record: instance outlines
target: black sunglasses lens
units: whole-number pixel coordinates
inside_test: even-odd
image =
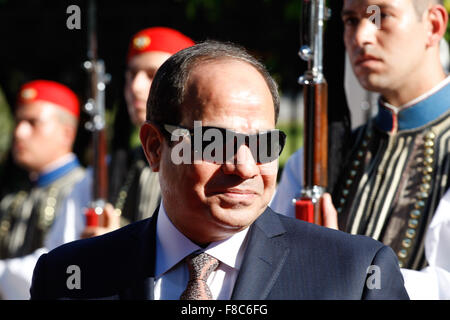
[[[237,160],[235,156],[239,148],[244,144],[250,149],[253,157],[257,163],[268,163],[277,159],[283,150],[286,136],[282,131],[274,130],[257,134],[249,135],[236,133],[225,129],[228,138],[224,137],[225,144],[223,148],[224,162],[236,162]]]
[[[201,151],[203,156],[203,160],[214,163],[221,164],[225,162],[224,157],[225,159],[225,152],[223,147],[225,144],[225,129],[212,127],[202,127],[202,142],[201,146],[202,150]]]
[[[256,134],[246,134],[238,133],[228,129],[213,127],[202,127],[201,132],[202,137],[197,137],[195,130],[189,130],[191,141],[192,160],[202,160],[218,164],[229,163],[238,163],[236,155],[240,147],[244,144],[249,148],[255,161],[260,164],[272,162],[278,158],[284,148],[286,136],[281,130],[273,130]]]
[[[254,157],[258,163],[268,163],[273,161],[277,159],[281,153],[283,149],[285,141],[285,134],[278,130],[273,130],[273,131],[262,133],[258,135],[258,144],[257,157],[254,153]]]

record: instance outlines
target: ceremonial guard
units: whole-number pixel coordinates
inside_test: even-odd
[[[430,264],[425,255],[426,248],[424,238],[440,200],[450,185],[448,178],[450,170],[450,79],[440,63],[439,44],[447,28],[448,16],[440,1],[434,0],[424,1],[402,0],[386,8],[383,1],[366,1],[345,0],[342,12],[342,19],[345,27],[344,40],[355,75],[364,88],[381,94],[378,105],[378,114],[365,125],[355,130],[349,143],[351,147],[335,186],[330,185],[340,230],[372,237],[392,247],[398,258],[400,267],[412,270],[420,270]],[[293,216],[292,199],[301,188],[301,167],[302,151],[298,150],[287,163],[282,179],[271,205],[274,209]],[[383,18],[378,26],[370,21],[365,12],[370,5],[379,6]],[[415,289],[411,277],[407,282],[407,288]],[[408,291],[411,297],[415,296],[413,291]]]
[[[420,98],[402,109],[398,109],[381,100],[378,114],[373,121],[356,132],[354,148],[348,159],[347,169],[341,178],[340,185],[336,188],[335,197],[341,230],[347,230],[352,233],[365,234],[381,240],[392,247],[398,255],[401,267],[419,269],[425,266],[423,240],[424,232],[439,202],[449,185],[446,178],[450,171],[449,150],[450,140],[450,78],[446,78],[432,93]]]
[[[130,122],[133,128],[138,130],[145,121],[147,99],[149,94],[152,81],[159,67],[174,53],[194,44],[192,40],[178,31],[167,27],[152,27],[137,32],[130,41],[127,57],[127,68],[125,74],[125,80],[124,95],[129,119],[118,116],[114,126],[113,149],[111,153],[111,161],[109,165],[109,201],[115,209],[112,216],[110,210],[105,210],[105,214],[110,216],[105,226],[88,226],[82,230],[76,230],[84,237],[96,236],[122,226],[151,216],[160,203],[160,191],[158,174],[150,169],[146,160],[141,146],[135,147],[130,147],[129,137],[122,128]],[[89,191],[92,185],[92,177],[89,173],[75,188],[67,200],[62,211],[66,213],[77,212],[81,213],[90,201]],[[120,216],[120,222],[115,223],[117,214]],[[126,142],[121,145],[116,142],[121,140]],[[119,110],[118,115],[123,114],[123,110]]]
[[[125,82],[124,95],[130,120],[137,129],[145,122],[147,100],[151,84],[156,72],[163,62],[173,54],[180,50],[193,45],[193,41],[176,30],[164,27],[154,27],[139,31],[133,36],[129,46],[127,61],[127,69],[125,75]],[[125,223],[137,221],[151,216],[159,204],[160,195],[158,175],[149,168],[141,146],[130,150],[116,150],[111,165],[110,200],[116,210],[120,210]]]
[[[37,80],[25,84],[19,92],[15,114],[15,124],[12,152],[15,163],[29,172],[30,182],[29,187],[6,195],[0,201],[0,293],[2,298],[11,299],[28,298],[28,291],[34,265],[40,254],[65,242],[64,235],[56,235],[53,231],[59,209],[64,199],[71,191],[74,185],[84,177],[84,170],[72,150],[76,135],[79,117],[79,102],[74,92],[62,84],[45,80]]]

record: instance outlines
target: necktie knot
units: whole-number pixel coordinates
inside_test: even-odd
[[[188,266],[189,272],[189,281],[186,289],[179,298],[185,300],[205,300],[212,299],[212,295],[208,286],[206,282],[211,273],[216,270],[220,262],[215,258],[203,252],[199,254],[197,253],[192,254],[186,258],[186,262]]]

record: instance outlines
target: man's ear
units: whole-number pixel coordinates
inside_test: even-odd
[[[430,26],[429,31],[428,46],[431,47],[439,45],[440,40],[444,36],[447,29],[448,19],[449,19],[447,11],[445,7],[441,5],[434,5],[427,11],[427,19]]]
[[[159,129],[154,125],[150,123],[145,122],[140,129],[140,138],[147,160],[153,172],[159,171],[159,166],[161,158],[161,153],[164,139]]]

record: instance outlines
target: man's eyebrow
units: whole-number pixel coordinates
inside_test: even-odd
[[[389,3],[383,3],[385,4],[373,5],[372,6],[377,7],[381,10],[390,9],[396,9],[396,7]],[[356,11],[352,9],[345,9],[341,11],[341,17],[352,15],[357,15],[357,11]],[[367,9],[371,7],[371,6],[367,6],[365,12],[366,10],[365,14],[368,14],[372,12],[368,11],[370,12],[367,12]]]
[[[147,72],[155,72],[159,69],[158,68],[153,66],[142,68],[130,66],[126,68],[126,71],[137,72],[141,70]]]

